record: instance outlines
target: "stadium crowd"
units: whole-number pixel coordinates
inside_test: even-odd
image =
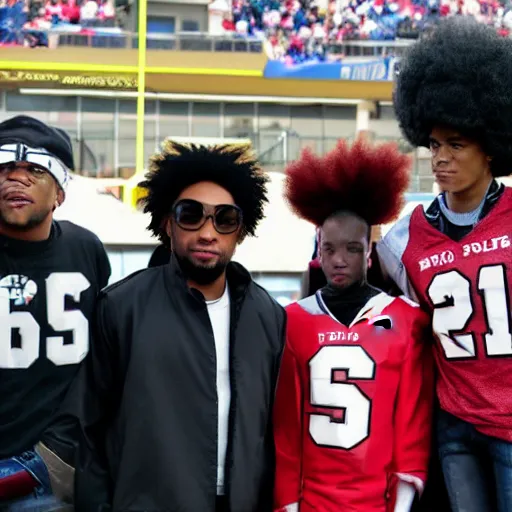
[[[509,3],[501,3],[497,0],[303,0],[233,0],[232,17],[224,22],[224,29],[243,36],[253,36],[266,39],[267,55],[273,59],[283,59],[288,63],[341,58],[344,54],[339,51],[329,51],[345,41],[356,40],[372,40],[377,41],[401,39],[416,39],[423,33],[432,29],[444,17],[458,15],[469,15],[483,23],[493,25],[503,36],[509,36],[512,25],[512,11]]]
[[[114,26],[116,17],[115,7],[112,0],[0,0],[0,42],[1,46],[12,45],[43,46],[48,46],[48,31],[55,30],[84,33],[96,27],[105,28]]]
[[[225,16],[223,26],[225,33],[240,37],[253,37],[265,41],[265,49],[269,58],[289,63],[334,60],[344,57],[342,42],[358,40],[385,41],[400,39],[417,39],[420,35],[432,29],[443,18],[449,16],[470,15],[482,23],[494,26],[501,35],[508,37],[512,28],[512,2],[508,0],[231,0],[231,10]],[[114,27],[120,23],[116,18],[116,9],[112,0],[0,0],[0,45],[48,46],[48,32],[61,31],[91,35],[99,29]]]

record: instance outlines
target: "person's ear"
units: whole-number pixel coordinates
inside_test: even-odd
[[[63,190],[59,188],[57,188],[57,191],[53,207],[53,211],[54,211],[63,203],[65,196]]]
[[[169,216],[164,222],[164,228],[166,233],[170,240],[171,239],[172,239],[171,235],[172,229],[172,220]]]
[[[245,231],[241,226],[238,230],[237,235],[237,245],[239,245],[244,241],[246,237],[246,233]]]

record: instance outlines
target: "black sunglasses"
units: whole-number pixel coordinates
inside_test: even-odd
[[[172,214],[177,224],[181,229],[189,231],[196,231],[202,228],[210,217],[212,219],[215,230],[220,234],[230,234],[235,232],[242,224],[242,211],[238,206],[225,204],[213,206],[189,199],[183,199],[174,204]]]

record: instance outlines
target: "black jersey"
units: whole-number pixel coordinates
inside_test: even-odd
[[[89,322],[98,293],[107,283],[110,276],[110,264],[103,245],[94,234],[69,222],[53,222],[50,239],[39,242],[27,242],[0,236],[0,458],[6,458],[32,448],[39,440],[61,403],[80,362],[85,358],[89,348]]]

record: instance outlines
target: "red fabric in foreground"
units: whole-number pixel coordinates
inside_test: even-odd
[[[33,492],[34,488],[39,484],[37,482],[27,470],[20,470],[19,472],[2,478],[0,478],[0,500],[12,499],[26,496]]]

